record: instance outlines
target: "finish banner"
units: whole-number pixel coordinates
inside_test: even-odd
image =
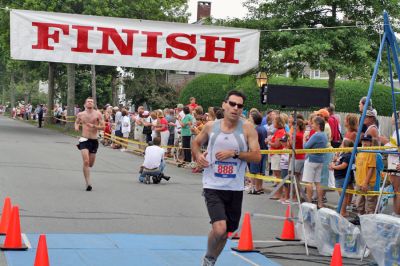
[[[228,74],[238,75],[258,66],[259,56],[259,44],[260,32],[256,30],[177,23],[118,18],[19,10],[12,10],[10,18],[11,45],[11,55],[12,59],[98,65],[106,65],[142,68]]]

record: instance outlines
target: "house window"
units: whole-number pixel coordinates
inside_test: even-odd
[[[314,70],[314,78],[317,78],[315,79],[320,78],[320,70]]]

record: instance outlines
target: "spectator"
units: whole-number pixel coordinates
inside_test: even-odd
[[[268,124],[268,120],[271,112],[273,112],[273,111],[272,109],[268,109],[265,113],[265,115],[262,119],[262,121],[261,125],[263,126],[267,126]]]
[[[144,143],[145,141],[145,136],[143,133],[143,126],[144,128],[143,119],[144,106],[139,106],[137,115],[134,118],[135,125],[134,132],[134,140]],[[143,145],[139,145],[139,149],[143,149],[144,147]]]
[[[143,133],[146,137],[146,143],[150,143],[148,142],[152,141],[152,119],[150,115],[149,111],[144,111],[143,114],[143,125],[144,125],[143,129]]]
[[[280,154],[280,159],[281,177],[282,179],[288,176],[289,172],[289,154],[285,153],[286,154]],[[283,196],[280,200],[282,204],[289,204],[290,194],[290,184],[285,183],[283,186]],[[280,139],[280,141],[283,147],[283,149],[287,149],[289,148],[288,141],[288,135],[285,135],[284,137]]]
[[[306,188],[307,196],[307,201],[312,203],[313,185],[315,185],[317,192],[317,196],[318,208],[323,207],[323,192],[320,184],[321,182],[321,175],[324,159],[323,153],[316,153],[314,154],[308,154],[307,158],[304,165],[304,170],[303,174],[302,181],[308,183]],[[304,145],[304,149],[311,149],[326,148],[328,141],[326,134],[323,132],[325,128],[325,120],[321,117],[318,116],[313,119],[312,126],[315,132],[311,137]]]
[[[175,144],[175,136],[176,118],[174,115],[174,111],[175,110],[166,108],[164,111],[165,117],[168,123],[169,136],[168,141],[168,146],[174,146]],[[171,148],[168,148],[167,151],[166,157],[172,157],[171,152]]]
[[[330,169],[334,171],[335,180],[335,184],[336,188],[343,188],[346,175],[349,165],[351,156],[351,152],[339,152],[334,158],[330,165]],[[351,202],[352,194],[346,193],[341,209],[340,213],[344,218],[350,216],[346,209]],[[354,143],[350,140],[345,138],[340,146],[343,148],[353,147]],[[353,171],[350,171],[350,177],[347,188],[349,189],[353,189],[354,177]],[[338,191],[339,195],[341,195],[342,191]]]
[[[184,118],[180,120],[180,124],[182,128],[181,130],[182,140],[182,146],[184,150],[184,162],[189,163],[191,162],[191,149],[190,151],[191,145],[191,132],[190,128],[192,124],[193,120],[193,118],[191,114],[190,115],[190,110],[188,106],[185,106],[183,109],[185,116]]]
[[[152,127],[152,131],[151,136],[152,140],[156,137],[161,137],[159,133],[156,129],[159,122],[158,118],[157,117],[157,113],[156,111],[152,111],[151,113],[150,111],[151,123]]]
[[[391,170],[396,170],[396,168],[398,172],[394,172],[390,173],[389,177],[393,187],[394,192],[396,193],[400,192],[400,173],[398,169],[397,168],[400,164],[399,159],[399,155],[395,154],[389,154],[388,157],[388,169]],[[400,217],[400,196],[397,194],[395,194],[393,200],[393,215]],[[400,130],[396,135],[396,131],[395,129],[390,139],[390,142],[385,145],[386,146],[390,145],[391,146],[398,146],[397,143],[397,137],[399,137],[400,139]],[[396,113],[397,117],[398,128],[400,128],[399,112]],[[393,126],[394,125],[395,125],[394,113],[391,120]]]
[[[379,130],[377,126],[377,121],[376,117],[375,112],[371,110],[367,110],[364,122],[364,124],[366,127],[366,128],[363,135],[365,136],[370,135],[374,140],[378,141],[378,145],[379,143]]]
[[[321,176],[321,185],[323,186],[334,187],[334,172],[329,170],[329,165],[331,162],[333,158],[333,153],[326,153],[322,155],[324,158],[322,171]],[[322,117],[325,121],[325,125],[324,132],[327,136],[328,142],[326,148],[332,148],[331,144],[332,140],[332,131],[328,122],[329,116],[329,112],[325,109],[320,109],[320,110],[316,112],[317,116]],[[327,202],[326,193],[327,190],[324,190],[323,195],[323,202],[325,203]]]
[[[359,109],[360,113],[362,113],[366,102],[367,97],[362,97],[360,100],[359,105]],[[367,111],[372,111],[376,118],[377,114],[377,110],[372,107],[372,100],[370,99],[369,103],[368,101]],[[362,124],[362,128],[361,132],[364,133],[365,133],[368,127],[365,123],[365,120],[363,126]],[[379,126],[378,124],[375,125]]]
[[[191,113],[198,105],[196,102],[196,98],[194,97],[190,97],[190,102],[187,106],[189,107]]]
[[[356,161],[356,174],[355,178],[356,184],[356,189],[361,191],[365,193],[369,190],[373,190],[376,180],[376,157],[375,153],[361,152],[357,154]],[[374,213],[377,202],[377,196],[368,196],[358,195],[356,200],[357,210],[359,215],[368,214]],[[361,139],[362,143],[362,147],[368,147],[372,146],[373,142],[373,137],[370,135],[364,135]]]
[[[298,187],[298,191],[300,192],[301,190],[300,183],[304,168],[305,154],[300,153],[296,153],[294,158],[292,157],[290,158],[289,171],[293,168],[292,164],[294,163],[294,172],[296,179]],[[295,149],[303,149],[305,127],[305,123],[303,119],[297,119],[297,124],[295,140]],[[293,133],[289,138],[289,147],[292,147],[294,139],[293,138]]]
[[[358,119],[357,115],[353,114],[347,114],[345,118],[345,127],[346,129],[345,138],[355,142],[357,134],[358,128],[359,119]]]
[[[250,120],[254,125],[257,132],[259,145],[261,150],[266,150],[267,146],[265,140],[267,137],[267,131],[264,126],[261,125],[262,118],[261,114],[257,111],[258,112],[250,112]],[[265,175],[265,171],[267,155],[263,154],[259,163],[249,163],[249,167],[250,173],[254,174],[258,174]],[[251,178],[251,188],[248,194],[253,194],[258,195],[264,193],[263,186],[263,180],[259,179]]]
[[[42,127],[43,115],[44,113],[43,104],[40,104],[38,112],[37,111],[38,117],[38,127],[40,128]]]
[[[304,136],[304,140],[303,143],[307,142],[315,132],[315,131],[312,127],[313,121],[316,116],[316,114],[315,113],[311,113],[308,118],[308,122],[307,120]]]
[[[329,113],[328,123],[330,127],[331,131],[332,138],[331,142],[331,146],[334,148],[338,148],[341,144],[342,138],[343,140],[340,130],[340,122],[336,117],[334,113],[334,105],[332,104],[327,109],[327,110]]]
[[[223,119],[224,117],[224,110],[222,108],[218,107],[214,107],[214,111],[216,119]]]
[[[118,107],[114,107],[115,114],[115,118],[114,121],[116,125],[115,128],[115,136],[119,137],[123,137],[122,130],[121,132],[122,124],[122,113]]]
[[[160,134],[161,140],[161,145],[166,151],[166,147],[168,144],[169,135],[168,122],[166,118],[165,120],[164,113],[161,111],[163,110],[158,110],[157,113],[157,120],[156,131]]]
[[[208,121],[213,121],[217,118],[216,117],[214,110],[214,107],[210,107],[209,106],[208,111],[207,115],[208,113],[207,120]]]
[[[274,122],[274,126],[276,130],[273,136],[269,136],[268,139],[268,144],[270,148],[270,150],[278,150],[283,149],[282,143],[280,141],[286,134],[284,117],[279,115],[280,116],[276,116]],[[273,171],[273,175],[277,178],[281,178],[280,159],[280,155],[278,154],[275,154],[271,155],[271,170]],[[271,199],[275,199],[277,200],[281,199],[282,195],[283,188],[281,187]]]
[[[123,107],[121,114],[122,114],[121,123],[121,131],[123,136],[122,136],[124,140],[122,142],[122,147],[121,151],[126,151],[128,147],[128,141],[129,135],[131,131],[131,127],[130,118],[126,109],[124,108]]]

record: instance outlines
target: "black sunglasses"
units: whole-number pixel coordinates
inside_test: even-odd
[[[245,106],[243,104],[235,103],[237,102],[227,101],[230,106],[233,107],[237,106],[239,108],[237,109],[241,109]]]

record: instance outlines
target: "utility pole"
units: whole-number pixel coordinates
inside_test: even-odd
[[[95,65],[91,65],[91,73],[92,81],[91,79],[92,93],[92,97],[94,102],[94,106],[98,107],[97,106],[97,102],[96,89],[96,72]]]

